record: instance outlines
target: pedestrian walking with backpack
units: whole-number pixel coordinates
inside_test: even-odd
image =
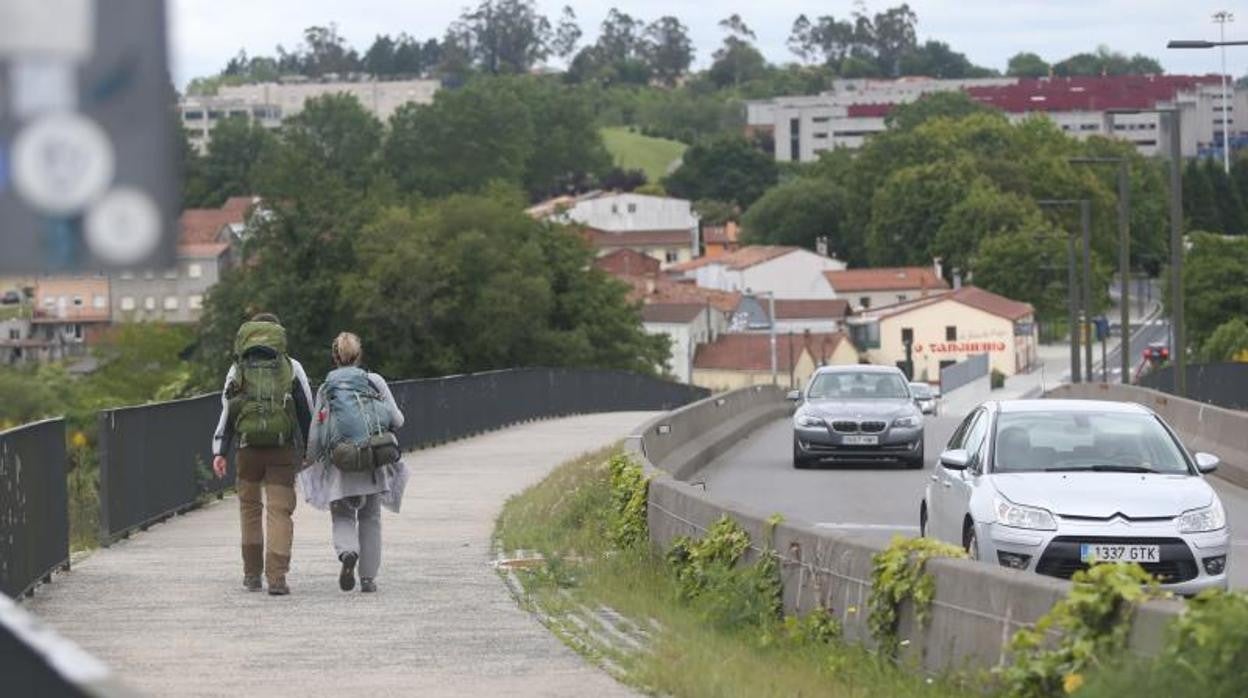
[[[299,486],[310,506],[331,512],[334,549],[340,563],[339,589],[350,592],[356,585],[355,574],[358,563],[360,591],[376,592],[376,578],[381,562],[381,506],[399,512],[408,476],[394,433],[405,421],[384,378],[361,368],[362,346],[358,336],[344,332],[336,337],[330,350],[335,367],[327,376],[317,393],[309,439],[307,461],[313,463],[299,474]]]
[[[269,595],[290,594],[286,576],[289,570],[293,535],[292,517],[296,502],[294,483],[304,445],[309,437],[312,397],[306,374],[299,362],[288,356],[285,330],[274,315],[262,312],[238,328],[234,348],[234,362],[226,377],[222,398],[222,410],[213,439],[213,469],[218,479],[226,476],[227,454],[237,440],[235,459],[241,526],[241,544],[244,572],[243,586],[249,591],[262,590],[261,574],[267,578]]]

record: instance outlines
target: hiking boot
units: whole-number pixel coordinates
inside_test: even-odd
[[[260,575],[244,575],[243,584],[244,589],[250,592],[257,592],[262,590],[262,583]]]
[[[355,577],[354,573],[356,564],[358,560],[358,553],[354,552],[345,552],[339,558],[342,564],[339,580],[340,589],[345,592],[352,590],[355,586]]]
[[[360,591],[366,593],[373,593],[377,591],[377,587],[373,578],[369,578],[361,577],[360,582]]]
[[[268,587],[268,594],[272,596],[282,596],[290,594],[290,589],[286,582],[285,577],[281,577],[270,581]]]

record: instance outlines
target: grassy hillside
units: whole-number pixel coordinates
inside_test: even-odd
[[[680,142],[659,138],[654,138],[630,131],[625,127],[609,127],[601,130],[606,147],[614,159],[616,165],[626,169],[643,169],[649,182],[658,182],[667,172],[670,165],[681,157],[687,146]]]

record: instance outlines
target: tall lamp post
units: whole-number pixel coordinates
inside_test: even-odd
[[[1129,354],[1130,322],[1129,301],[1130,253],[1129,215],[1130,206],[1129,163],[1126,158],[1116,157],[1081,157],[1069,159],[1072,164],[1117,164],[1119,249],[1120,299],[1120,315],[1121,337],[1120,345],[1121,379],[1124,384],[1130,383],[1130,364],[1131,358]],[[1103,373],[1108,377],[1108,367],[1103,364]],[[1112,134],[1112,115],[1110,115],[1110,130]]]
[[[1233,14],[1224,10],[1215,13],[1212,20],[1220,26],[1220,40],[1216,42],[1200,40],[1171,40],[1166,47],[1170,49],[1208,49],[1216,47],[1221,47],[1222,124],[1224,169],[1229,174],[1229,135],[1228,112],[1228,83],[1225,59],[1225,46],[1231,46],[1248,45],[1248,41],[1225,41],[1225,25],[1234,20]]]
[[[1068,234],[1068,276],[1069,316],[1071,355],[1071,383],[1079,383],[1084,379],[1080,361],[1079,284],[1076,269],[1076,251],[1074,233]],[[1090,263],[1090,201],[1086,199],[1061,199],[1059,200],[1037,200],[1037,204],[1043,207],[1076,206],[1080,208],[1082,229],[1084,264],[1084,286],[1082,310],[1085,323],[1090,319],[1090,288],[1091,284]],[[1086,349],[1086,360],[1087,382],[1092,382],[1092,373],[1091,342],[1089,338]]]
[[[1182,275],[1182,267],[1184,250],[1182,229],[1183,219],[1181,171],[1183,160],[1181,142],[1181,112],[1177,104],[1173,107],[1148,109],[1107,109],[1108,115],[1151,113],[1169,116],[1170,198],[1170,238],[1171,258],[1170,262],[1171,280],[1171,344],[1175,371],[1174,394],[1181,397],[1186,393],[1186,367]],[[1171,48],[1174,44],[1183,42],[1171,42]]]

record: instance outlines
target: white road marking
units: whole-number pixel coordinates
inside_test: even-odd
[[[884,524],[866,524],[823,522],[814,524],[816,528],[851,530],[880,530],[903,531],[918,533],[919,529],[917,526]]]

